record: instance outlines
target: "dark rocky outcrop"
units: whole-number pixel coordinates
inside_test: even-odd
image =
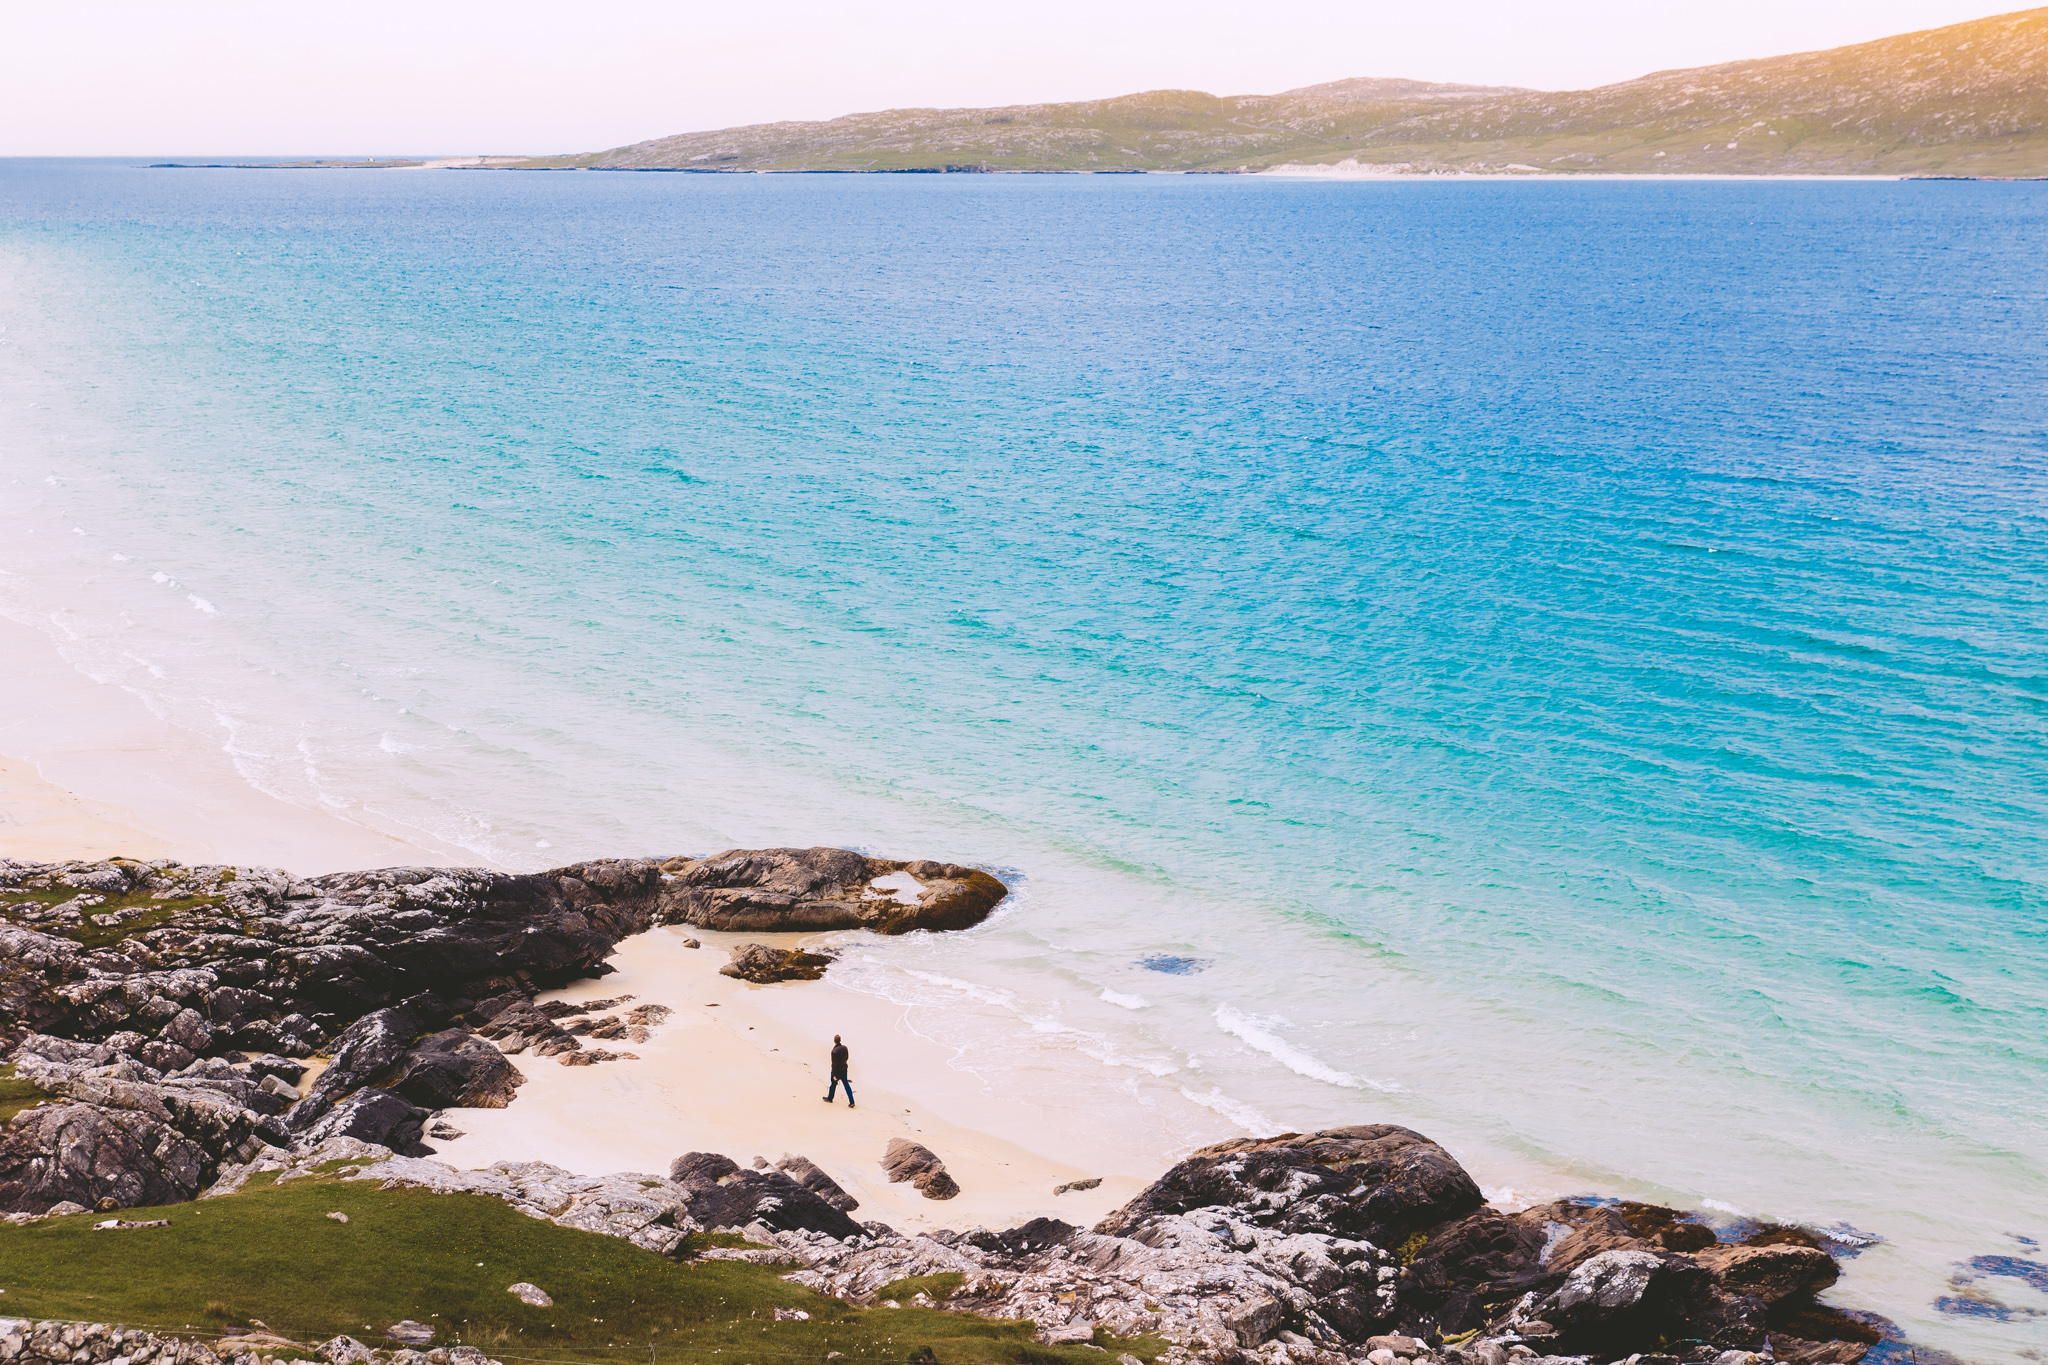
[[[406,1056],[402,1073],[393,1088],[402,1096],[423,1108],[436,1109],[452,1107],[505,1108],[514,1099],[516,1088],[527,1080],[497,1047],[462,1028],[450,1028],[423,1038]]]
[[[984,919],[1008,893],[1005,885],[980,870],[925,860],[907,862],[866,857],[846,850],[827,848],[732,850],[701,859],[677,858],[664,862],[660,915],[663,923],[685,923],[708,929],[743,931],[812,931],[865,928],[884,934],[968,928]],[[877,888],[874,881],[906,873],[920,885],[915,892]]]
[[[278,870],[180,866],[172,863],[29,864],[1,861],[0,923],[0,1017],[27,1029],[96,1041],[123,1032],[195,1054],[230,1047],[302,1056],[365,1014],[428,991],[449,1002],[547,988],[601,973],[618,940],[653,924],[663,881],[652,860],[602,860],[535,874],[507,874],[477,869],[395,868],[298,880]],[[51,889],[116,884],[124,889],[88,892],[117,924],[105,929],[42,907]]]
[[[926,1147],[902,1138],[892,1138],[888,1143],[882,1164],[891,1183],[908,1182],[928,1199],[941,1200],[953,1198],[960,1193],[960,1188],[948,1172],[942,1160]]]
[[[731,950],[731,960],[719,969],[720,974],[758,984],[767,984],[796,980],[807,981],[821,979],[827,967],[835,960],[833,956],[794,949],[782,949],[756,943],[748,943]]]
[[[218,1059],[203,1059],[170,1076],[102,1046],[31,1033],[13,1053],[17,1072],[57,1099],[21,1113],[0,1135],[0,1210],[40,1213],[64,1201],[95,1207],[110,1199],[115,1207],[191,1199],[222,1162],[289,1137],[277,1118],[286,1102]]]
[[[1633,1249],[1616,1249],[1598,1253],[1579,1264],[1557,1289],[1536,1305],[1532,1316],[1559,1329],[1559,1344],[1568,1352],[1607,1355],[1630,1350],[1636,1343],[1658,1343],[1691,1335],[1686,1326],[1709,1293],[1711,1277],[1702,1266],[1680,1255]]]
[[[1365,1240],[1383,1247],[1399,1247],[1408,1236],[1478,1210],[1483,1201],[1477,1184],[1445,1150],[1416,1132],[1393,1125],[1366,1125],[1258,1140],[1233,1140],[1198,1150],[1097,1227],[1099,1233],[1122,1234],[1151,1218],[1206,1207],[1236,1207],[1260,1227]]]
[[[1546,1234],[1538,1224],[1485,1209],[1438,1227],[1418,1249],[1404,1279],[1401,1294],[1411,1322],[1428,1321],[1448,1335],[1473,1330],[1512,1304],[1524,1294],[1552,1283],[1556,1276],[1541,1263]]]
[[[747,1170],[720,1154],[688,1152],[671,1163],[670,1179],[683,1189],[683,1207],[690,1219],[708,1229],[738,1229],[759,1222],[774,1230],[815,1232],[837,1239],[862,1236],[864,1231],[847,1213],[781,1169]]]
[[[116,1207],[169,1204],[194,1198],[213,1164],[205,1150],[160,1119],[138,1110],[109,1109],[83,1103],[62,1103],[24,1112],[0,1137],[0,1210],[40,1213],[66,1201],[90,1208],[109,1198]]]
[[[859,1208],[859,1202],[826,1173],[807,1158],[800,1155],[785,1155],[775,1167],[842,1212],[851,1213]]]
[[[1769,1306],[1796,1296],[1811,1296],[1833,1285],[1839,1277],[1839,1268],[1833,1257],[1816,1248],[1796,1245],[1716,1246],[1700,1251],[1697,1257],[1726,1293],[1754,1295]]]
[[[431,1150],[420,1142],[430,1114],[390,1090],[372,1087],[358,1090],[340,1100],[296,1136],[301,1146],[314,1146],[339,1137],[385,1146],[403,1155],[429,1155]]]

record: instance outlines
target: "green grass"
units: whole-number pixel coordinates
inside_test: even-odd
[[[305,1177],[195,1203],[123,1212],[124,1219],[169,1218],[170,1227],[94,1232],[95,1214],[0,1229],[0,1286],[10,1315],[96,1321],[199,1334],[259,1319],[284,1336],[311,1343],[344,1333],[381,1346],[384,1328],[407,1317],[439,1328],[436,1345],[475,1344],[501,1360],[591,1361],[594,1365],[773,1365],[843,1352],[848,1364],[899,1362],[928,1347],[941,1365],[1103,1365],[1094,1349],[1036,1345],[1030,1325],[917,1308],[859,1310],[786,1281],[777,1268],[730,1261],[675,1262],[616,1239],[553,1226],[487,1197],[377,1188],[374,1183]],[[536,1283],[556,1300],[551,1308],[530,1307],[505,1291],[518,1280]],[[1101,1344],[1151,1361],[1166,1344],[1150,1337],[1126,1342],[1103,1338]],[[775,1321],[777,1307],[807,1311],[810,1321]],[[325,1217],[332,1210],[347,1214],[346,1225]]]
[[[219,894],[201,894],[156,901],[144,890],[118,896],[108,896],[102,903],[82,908],[84,922],[75,928],[52,925],[35,926],[41,931],[73,939],[89,950],[113,945],[130,936],[160,927],[186,911],[220,904],[226,898]],[[33,905],[39,910],[68,902],[87,892],[67,886],[48,889],[0,889],[0,917],[5,917],[8,907]],[[91,915],[108,914],[127,909],[139,909],[145,912],[112,927],[93,924]],[[223,887],[234,879],[232,870],[221,873],[218,883]]]
[[[18,1077],[13,1064],[0,1064],[0,1125],[9,1122],[19,1113],[52,1097],[29,1081]]]
[[[876,1301],[891,1300],[907,1302],[921,1292],[935,1302],[941,1302],[965,1283],[965,1276],[958,1272],[942,1272],[936,1274],[903,1278],[890,1282],[875,1291],[873,1297]]]

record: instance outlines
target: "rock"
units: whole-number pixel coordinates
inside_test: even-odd
[[[1536,1313],[1559,1328],[1566,1345],[1591,1352],[1625,1350],[1630,1341],[1654,1341],[1684,1335],[1683,1322],[1710,1288],[1710,1277],[1704,1268],[1684,1257],[1642,1250],[1622,1249],[1601,1252],[1574,1268],[1563,1284],[1536,1307]]]
[[[134,1050],[134,1055],[139,1061],[160,1072],[180,1070],[194,1062],[194,1054],[182,1045],[161,1040],[153,1040],[142,1044]]]
[[[349,1095],[297,1137],[301,1145],[313,1146],[335,1138],[350,1138],[412,1155],[418,1148],[427,1113],[391,1091],[371,1087]]]
[[[891,1183],[911,1182],[927,1199],[944,1200],[957,1196],[960,1190],[940,1159],[926,1147],[902,1138],[892,1138],[887,1147],[882,1163]]]
[[[260,1088],[281,1098],[289,1097],[294,1103],[299,1097],[296,1088],[276,1075],[266,1075],[262,1080]]]
[[[276,1078],[295,1089],[308,1069],[301,1063],[275,1054],[265,1054],[250,1059],[247,1064],[247,1070],[250,1076],[260,1081],[266,1078]]]
[[[47,1210],[47,1216],[67,1216],[92,1211],[85,1206],[69,1200],[57,1203]]]
[[[73,1203],[81,1212],[109,1197],[118,1207],[171,1204],[193,1198],[218,1158],[170,1124],[170,1113],[158,1104],[153,1112],[63,1102],[24,1111],[0,1135],[0,1210],[42,1213]]]
[[[1772,1334],[1769,1339],[1772,1356],[1783,1365],[1853,1365],[1864,1358],[1870,1348],[1867,1344],[1848,1341],[1814,1342],[1782,1334]]]
[[[735,931],[806,931],[864,928],[887,934],[968,928],[984,919],[1008,893],[1000,881],[975,869],[926,861],[906,862],[867,858],[845,850],[824,848],[732,850],[701,859],[677,858],[662,864],[661,922]],[[919,888],[912,895],[894,886],[876,887],[877,878],[895,879],[906,873]]]
[[[554,1301],[548,1294],[533,1284],[522,1281],[509,1286],[506,1292],[515,1296],[528,1305],[539,1307],[551,1307]]]
[[[681,1184],[714,1184],[721,1179],[740,1170],[738,1164],[728,1157],[714,1153],[692,1152],[678,1157],[670,1165],[670,1179]]]
[[[342,1224],[346,1224],[350,1221],[346,1213],[338,1211],[330,1211],[325,1216],[327,1219]]]
[[[181,1010],[163,1025],[158,1040],[176,1044],[194,1054],[204,1052],[213,1038],[213,1025],[195,1010],[188,1007]]]
[[[723,1155],[690,1152],[672,1162],[670,1177],[681,1189],[682,1207],[690,1219],[704,1227],[714,1229],[744,1228],[758,1222],[775,1231],[811,1230],[838,1239],[861,1236],[863,1230],[847,1213],[781,1170],[744,1170]]]
[[[849,1214],[859,1207],[858,1202],[835,1181],[807,1158],[800,1155],[785,1155],[775,1166],[832,1206]]]
[[[1364,1344],[1368,1351],[1384,1349],[1399,1357],[1412,1358],[1425,1354],[1429,1348],[1426,1342],[1418,1338],[1401,1335],[1382,1335],[1369,1338]]]
[[[1560,1278],[1544,1268],[1540,1260],[1546,1237],[1542,1225],[1483,1209],[1437,1228],[1416,1252],[1401,1289],[1402,1321],[1410,1333],[1435,1330],[1454,1336],[1483,1325],[1530,1291],[1549,1288]]]
[[[694,938],[686,937],[681,940],[682,946],[688,949],[700,949],[702,945],[700,941]]]
[[[385,1331],[384,1336],[388,1339],[400,1342],[410,1346],[421,1346],[431,1343],[435,1335],[435,1329],[428,1325],[409,1319],[390,1325]]]
[[[1700,1252],[1695,1258],[1712,1273],[1718,1285],[1727,1293],[1754,1295],[1768,1305],[1799,1295],[1813,1295],[1833,1285],[1839,1277],[1839,1268],[1832,1257],[1817,1248],[1794,1245],[1767,1245],[1763,1246],[1721,1246]]]
[[[834,958],[828,955],[811,953],[796,949],[779,949],[756,943],[747,943],[731,950],[731,961],[719,969],[720,974],[759,984],[769,984],[791,980],[819,980]]]
[[[447,1019],[448,1009],[438,997],[424,992],[399,1004],[369,1012],[348,1027],[335,1042],[332,1062],[290,1112],[287,1121],[294,1130],[307,1134],[343,1097],[368,1086],[400,1067],[412,1050],[416,1038]],[[364,1140],[382,1142],[382,1137],[358,1132],[349,1133]]]
[[[1099,1233],[1121,1234],[1152,1218],[1207,1207],[1231,1207],[1266,1228],[1363,1240],[1384,1247],[1398,1246],[1410,1235],[1477,1210],[1483,1202],[1476,1183],[1443,1148],[1409,1129],[1391,1125],[1366,1125],[1260,1140],[1236,1139],[1200,1149],[1096,1227]]]
[[[1057,1325],[1041,1326],[1034,1336],[1037,1341],[1050,1345],[1087,1345],[1093,1341],[1094,1325],[1084,1319],[1075,1319]]]
[[[1054,1187],[1053,1194],[1057,1196],[1071,1191],[1075,1192],[1089,1190],[1099,1187],[1102,1182],[1101,1178],[1089,1178],[1060,1184]]]
[[[1248,1348],[1257,1346],[1272,1337],[1286,1316],[1286,1307],[1277,1298],[1268,1298],[1244,1305],[1227,1314],[1224,1320],[1240,1345]]]
[[[421,1039],[402,1061],[403,1072],[393,1088],[411,1102],[426,1108],[470,1107],[501,1108],[508,1106],[525,1078],[497,1048],[465,1028],[450,1028]]]
[[[436,1118],[430,1122],[425,1131],[425,1136],[440,1141],[452,1141],[465,1136],[464,1130],[459,1129],[455,1125],[443,1118]]]
[[[343,1335],[332,1338],[316,1347],[316,1354],[331,1365],[374,1365],[375,1358],[370,1349],[354,1338]]]

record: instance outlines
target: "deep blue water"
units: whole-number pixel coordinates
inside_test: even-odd
[[[795,839],[981,861],[1020,879],[1019,910],[980,934],[876,956],[870,986],[916,1000],[991,1068],[1054,1047],[1200,1122],[1305,1126],[1387,1116],[1453,1138],[1486,1180],[1647,1194],[1884,1233],[1843,1291],[1991,1360],[2039,1328],[1934,1311],[1948,1267],[2048,1224],[2048,186],[1941,183],[1303,183],[1232,177],[801,177],[190,171],[0,163],[0,460],[13,536],[0,608],[64,631],[75,660],[230,744],[264,789],[505,865]],[[1148,953],[1196,959],[1193,971],[1145,972]]]

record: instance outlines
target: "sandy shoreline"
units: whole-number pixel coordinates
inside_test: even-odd
[[[95,856],[170,857],[189,863],[225,862],[280,866],[305,876],[377,866],[470,863],[330,814],[270,798],[250,785],[221,748],[152,714],[139,698],[119,687],[94,682],[64,659],[46,635],[18,622],[0,617],[0,655],[9,660],[0,680],[0,857],[49,861]]]

